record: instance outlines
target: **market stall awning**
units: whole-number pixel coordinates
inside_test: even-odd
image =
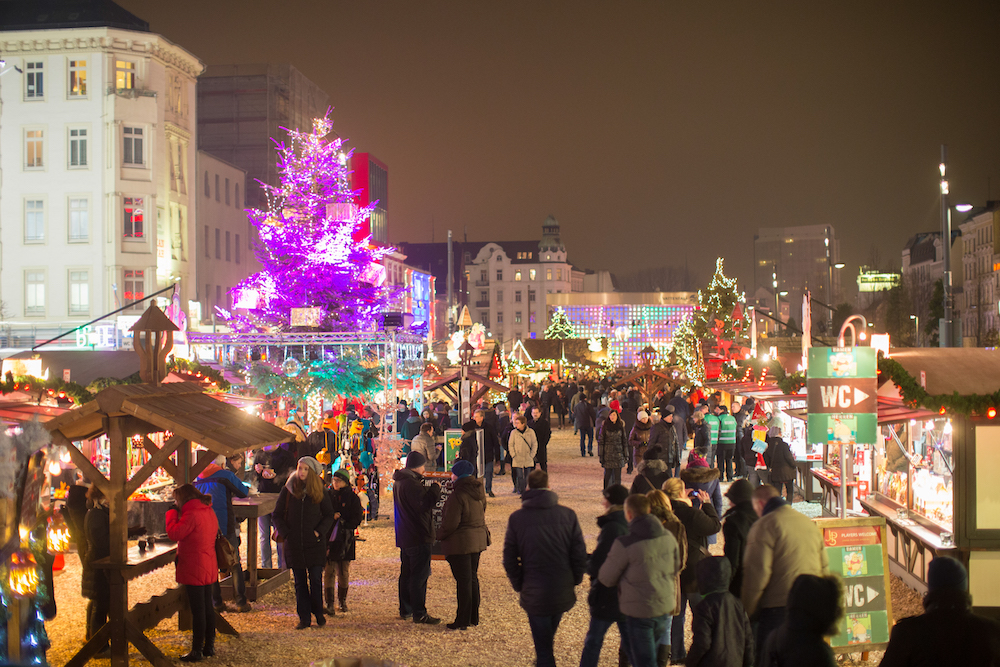
[[[67,412],[67,408],[52,406],[36,405],[32,403],[8,401],[0,402],[0,419],[7,421],[20,423],[32,421],[37,418],[41,422],[47,422]]]
[[[293,436],[277,426],[247,414],[242,410],[203,392],[199,385],[185,382],[159,385],[141,384],[112,386],[102,391],[96,399],[49,421],[45,426],[51,432],[57,430],[70,441],[92,438],[104,431],[104,418],[113,415],[131,415],[160,430],[169,431],[216,453],[228,456],[240,451],[251,450],[288,441]]]
[[[1000,389],[1000,351],[981,348],[914,348],[910,349],[894,349],[889,357],[902,365],[909,375],[919,381],[923,372],[926,381],[925,390],[932,395],[949,395],[955,393],[960,395],[991,394]]]
[[[479,383],[495,391],[505,393],[510,391],[510,388],[500,384],[486,377],[470,371],[467,375],[468,379]],[[456,373],[443,377],[436,382],[424,388],[424,392],[429,392],[439,389],[460,379],[460,373]]]
[[[37,373],[39,377],[48,369],[48,377],[62,378],[67,369],[70,373],[70,380],[83,386],[87,386],[96,379],[106,377],[120,380],[139,372],[139,358],[134,351],[90,350],[41,350],[20,352],[3,360],[3,371],[11,370],[15,376],[21,374],[20,369],[24,369],[29,375]]]

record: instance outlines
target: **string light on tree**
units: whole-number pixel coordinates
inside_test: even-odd
[[[553,314],[552,319],[544,334],[544,339],[568,339],[576,337],[574,333],[572,325],[564,310],[560,306]]]

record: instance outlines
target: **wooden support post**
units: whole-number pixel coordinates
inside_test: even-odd
[[[190,441],[185,441],[178,446],[177,453],[177,473],[174,477],[176,484],[179,486],[192,482],[191,473],[192,446]]]
[[[121,417],[106,417],[110,451],[110,473],[109,478],[111,494],[107,498],[110,511],[110,564],[118,567],[109,571],[110,591],[109,623],[111,627],[111,659],[112,667],[128,667],[128,648],[125,622],[128,604],[127,581],[123,575],[127,559],[127,539],[128,523],[125,491],[128,471],[127,444],[122,428]]]

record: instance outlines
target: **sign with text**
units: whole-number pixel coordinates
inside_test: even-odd
[[[809,351],[809,370],[807,382],[808,410],[808,428],[807,435],[809,443],[834,446],[863,444],[874,445],[877,434],[877,351],[869,347],[838,348],[812,347]]]
[[[840,621],[838,632],[831,640],[833,650],[839,653],[858,652],[882,649],[888,643],[891,624],[891,607],[888,563],[885,539],[885,518],[878,517],[853,519],[817,519],[816,523],[821,529],[831,571],[843,581],[845,618]]]

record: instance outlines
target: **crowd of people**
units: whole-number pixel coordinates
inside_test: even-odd
[[[502,546],[503,568],[526,614],[538,667],[555,666],[554,641],[563,615],[576,605],[576,588],[588,576],[590,622],[580,653],[580,667],[597,666],[609,629],[618,627],[618,664],[647,667],[681,664],[704,667],[836,665],[828,641],[843,615],[841,582],[831,575],[818,526],[792,506],[794,462],[778,427],[771,424],[763,448],[751,441],[753,402],[726,407],[714,396],[689,395],[679,390],[642,405],[634,388],[620,392],[609,385],[546,384],[513,390],[504,401],[478,406],[462,426],[462,442],[446,489],[424,475],[443,466],[437,436],[453,423],[446,405],[415,412],[402,405],[395,418],[410,439],[404,466],[393,474],[393,521],[399,557],[398,618],[425,626],[442,623],[426,609],[433,544],[446,558],[456,585],[455,615],[445,628],[460,632],[480,624],[479,560],[493,542],[485,519],[495,480],[510,466],[513,493],[520,494],[521,507],[509,516]],[[256,453],[251,480],[261,492],[278,494],[274,513],[259,520],[262,566],[270,567],[274,540],[278,565],[292,570],[299,630],[326,625],[326,617],[346,612],[351,562],[356,558],[355,531],[362,521],[362,509],[348,470],[329,471],[315,458],[286,445]],[[180,659],[190,663],[215,654],[214,611],[249,612],[240,563],[233,568],[234,606],[221,600],[215,539],[221,535],[238,551],[240,534],[231,502],[250,493],[241,460],[219,457],[191,483],[178,487],[166,519],[167,535],[177,543],[177,581],[185,586],[193,620],[191,651]],[[930,565],[924,615],[898,623],[882,665],[989,665],[1000,659],[1000,625],[971,613],[967,574],[959,561],[937,557]],[[592,457],[594,439],[603,476],[603,512],[597,519],[598,543],[589,555],[576,513],[550,489],[547,452],[552,433],[550,416],[558,404],[571,418],[582,457]],[[81,550],[88,639],[105,623],[108,611],[107,573],[89,565],[107,555],[108,509],[97,487],[91,487]],[[930,637],[943,635],[961,642],[949,653]],[[708,550],[722,533],[724,556],[713,556]],[[690,610],[693,641],[685,641],[686,616]],[[623,484],[623,470],[632,476],[630,487]]]

